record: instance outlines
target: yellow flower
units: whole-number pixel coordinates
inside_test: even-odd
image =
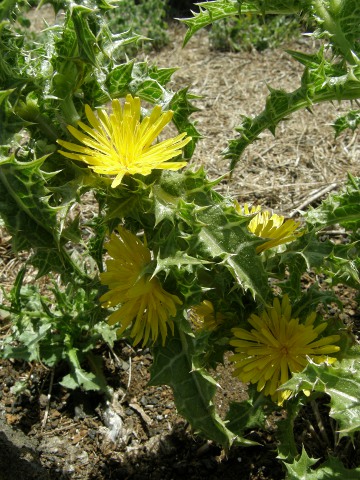
[[[235,338],[230,341],[231,345],[235,347],[235,353],[230,359],[235,365],[234,375],[245,383],[250,382],[257,385],[257,390],[262,391],[280,405],[290,396],[291,392],[287,390],[278,392],[277,389],[289,379],[292,373],[301,372],[309,362],[308,358],[319,364],[324,362],[333,363],[336,359],[327,355],[339,351],[340,347],[332,344],[340,339],[340,335],[331,335],[317,339],[327,326],[325,321],[315,327],[314,323],[316,316],[315,312],[311,313],[306,319],[304,323],[300,323],[299,319],[292,318],[291,309],[288,296],[284,295],[281,304],[279,298],[274,298],[273,307],[268,307],[259,315],[252,314],[248,321],[253,328],[250,332],[242,328],[236,328],[232,329]]]
[[[144,346],[148,341],[150,336],[154,343],[157,339],[160,332],[164,345],[167,333],[167,326],[174,334],[174,324],[172,319],[176,314],[176,305],[182,303],[178,297],[165,291],[157,278],[144,272],[151,259],[150,250],[132,233],[119,226],[117,230],[119,235],[112,233],[109,241],[105,246],[112,259],[106,260],[107,271],[100,274],[101,282],[109,287],[109,291],[99,299],[107,307],[113,307],[120,304],[119,308],[110,315],[108,320],[111,325],[119,322],[121,326],[118,332],[120,336],[134,320],[130,335],[134,340],[134,346],[142,340]]]
[[[243,211],[237,203],[235,207],[238,212],[245,215],[256,214],[250,221],[248,225],[248,230],[257,236],[269,240],[256,248],[257,253],[261,253],[263,251],[292,241],[303,234],[303,232],[296,231],[299,227],[301,223],[291,219],[285,220],[283,216],[275,214],[272,214],[268,211],[261,211],[261,206],[253,206],[250,210],[247,204],[244,204]]]
[[[179,155],[182,149],[191,139],[185,132],[177,136],[152,145],[165,126],[169,123],[173,115],[172,111],[162,112],[161,106],[155,106],[150,116],[140,119],[141,113],[140,98],[127,95],[123,108],[117,99],[112,101],[112,114],[108,115],[104,109],[98,109],[98,118],[87,104],[85,108],[85,113],[91,127],[81,122],[77,122],[82,131],[70,125],[67,127],[69,131],[81,145],[61,140],[56,142],[71,152],[59,151],[63,156],[71,159],[84,162],[98,174],[117,175],[110,186],[115,187],[120,184],[124,176],[137,174],[148,175],[154,169],[160,169],[177,170],[185,166],[187,162],[168,162],[166,161]]]
[[[223,316],[220,312],[215,313],[213,305],[210,301],[204,300],[201,304],[191,307],[190,312],[190,318],[196,329],[204,329],[209,331],[213,330],[223,322]]]

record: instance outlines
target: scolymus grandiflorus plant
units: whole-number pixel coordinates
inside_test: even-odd
[[[124,56],[124,47],[142,40],[136,32],[111,33],[105,18],[115,6],[105,2],[50,2],[63,20],[33,37],[23,26],[16,2],[8,1],[1,6],[1,114],[0,213],[15,252],[27,252],[26,259],[2,307],[10,313],[11,332],[3,342],[3,356],[41,362],[52,368],[65,361],[69,367],[61,382],[64,387],[103,391],[111,397],[96,347],[103,342],[112,348],[116,339],[125,338],[135,346],[150,346],[154,357],[150,383],[171,385],[178,412],[188,420],[195,432],[228,448],[233,444],[252,445],[248,431],[265,428],[267,418],[275,412],[286,412],[277,424],[278,455],[291,479],[313,474],[314,458],[296,444],[293,427],[305,407],[315,408],[326,397],[330,406],[329,418],[336,426],[335,448],[325,455],[314,474],[358,475],[356,466],[342,462],[341,448],[351,449],[352,441],[358,438],[359,359],[356,343],[341,322],[317,307],[339,301],[331,289],[339,282],[358,289],[359,178],[350,177],[343,189],[297,219],[286,219],[262,206],[240,205],[232,197],[220,195],[214,187],[222,180],[210,181],[204,169],[195,171],[188,166],[200,134],[189,117],[196,112],[194,97],[186,86],[175,93],[167,87],[176,68],[161,68]],[[313,53],[289,52],[305,67],[300,86],[292,92],[271,89],[263,111],[258,116],[244,118],[225,154],[235,169],[245,148],[267,128],[275,134],[278,123],[298,110],[326,101],[358,100],[359,96],[359,7],[355,1],[331,2],[240,2],[222,1],[200,3],[200,12],[184,22],[189,28],[185,42],[199,29],[218,19],[242,14],[305,15],[312,22],[319,49]],[[217,414],[213,399],[219,385],[210,374],[227,354],[235,380],[249,385],[247,401],[232,403],[225,419]],[[350,242],[341,245],[320,241],[321,230],[336,223],[347,230]],[[329,288],[321,290],[317,283],[305,291],[300,281],[306,270],[327,276]],[[333,122],[338,130],[357,127],[358,110],[352,109],[347,116]],[[36,272],[36,281],[27,286],[23,281],[29,269]],[[47,291],[40,290],[40,279],[48,276]],[[169,122],[178,130],[172,137],[166,132]],[[93,206],[84,213],[89,197]]]

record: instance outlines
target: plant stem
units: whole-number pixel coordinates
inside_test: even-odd
[[[317,403],[314,400],[310,402],[311,404],[312,409],[316,419],[320,434],[322,438],[326,445],[330,446],[330,442],[323,423],[321,415],[319,411]]]
[[[353,57],[351,45],[346,38],[341,27],[340,23],[334,20],[333,15],[335,9],[341,8],[342,2],[331,2],[329,7],[326,8],[322,0],[313,0],[312,3],[316,13],[323,21],[325,29],[331,36],[331,41],[339,47],[347,62],[353,65],[356,64]],[[330,2],[325,2],[328,4]]]
[[[72,96],[69,95],[63,99],[62,105],[62,109],[66,123],[71,125],[76,126],[78,122],[80,119],[80,117],[74,105]]]

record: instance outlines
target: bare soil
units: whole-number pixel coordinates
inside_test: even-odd
[[[225,453],[219,447],[196,436],[177,413],[170,387],[147,387],[152,359],[149,349],[134,349],[124,342],[118,342],[114,351],[101,347],[107,379],[115,394],[110,405],[99,394],[65,390],[58,382],[64,374],[60,368],[50,372],[45,366],[7,360],[0,361],[0,480],[55,479],[87,480],[126,479],[176,480],[185,476],[189,479],[281,480],[286,476],[276,458],[277,453],[273,433],[276,422],[271,423],[268,430],[248,432],[248,437],[259,442],[259,447],[245,448],[236,447]],[[203,164],[213,178],[228,172],[228,165],[221,155],[227,139],[234,136],[234,127],[240,123],[242,114],[253,115],[261,111],[268,91],[267,84],[277,88],[294,89],[299,85],[301,69],[284,50],[267,50],[263,52],[223,53],[210,50],[207,32],[201,32],[182,50],[184,28],[178,25],[172,27],[170,45],[160,52],[147,55],[150,62],[165,67],[179,66],[173,81],[173,90],[190,85],[191,92],[203,98],[194,101],[200,110],[193,117],[202,136],[191,164],[197,167]],[[276,139],[268,132],[246,151],[231,180],[227,178],[218,186],[222,192],[231,194],[240,201],[255,202],[288,214],[315,204],[322,199],[324,189],[338,189],[346,180],[347,171],[359,176],[360,170],[358,133],[347,132],[335,139],[331,124],[344,105],[315,106],[313,113],[300,112],[278,127]],[[230,401],[243,399],[246,394],[246,386],[233,381],[226,364],[214,374],[223,389],[215,399],[222,414]],[[10,239],[5,230],[0,229],[0,281],[5,285],[11,284],[21,259],[13,257],[10,247]],[[346,307],[341,314],[347,323],[358,322],[359,314],[353,291],[339,286],[338,293]],[[13,394],[11,388],[18,380],[29,379],[29,388],[18,397]],[[310,40],[301,39],[288,48],[311,50]],[[5,336],[9,327],[6,318],[0,318],[0,334]],[[306,431],[299,429],[299,441],[307,441]]]

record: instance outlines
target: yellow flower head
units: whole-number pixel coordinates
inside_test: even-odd
[[[290,300],[286,294],[280,303],[279,298],[274,298],[273,307],[268,307],[259,315],[252,314],[248,321],[253,328],[250,332],[240,327],[232,329],[234,336],[230,343],[235,349],[235,354],[229,359],[234,363],[235,369],[234,374],[244,383],[250,382],[257,385],[257,390],[271,396],[272,400],[281,405],[290,396],[291,392],[287,390],[283,391],[276,390],[287,381],[292,374],[302,371],[308,363],[308,358],[319,364],[324,362],[333,363],[336,359],[326,355],[340,351],[340,347],[332,344],[340,339],[340,335],[331,335],[317,339],[327,326],[325,321],[315,327],[314,323],[316,316],[315,312],[311,313],[306,319],[304,323],[300,323],[299,319],[292,318]]]
[[[301,223],[291,219],[285,220],[283,216],[275,214],[272,214],[268,211],[261,211],[261,206],[253,206],[249,209],[248,205],[244,204],[243,211],[237,203],[235,207],[238,212],[245,215],[256,214],[251,220],[248,225],[248,230],[257,236],[269,240],[256,248],[257,253],[261,253],[262,251],[293,241],[304,233],[297,231]]]
[[[89,126],[80,121],[78,125],[84,132],[70,125],[67,128],[74,138],[79,141],[81,145],[61,140],[56,141],[70,152],[58,151],[64,156],[71,159],[84,162],[96,173],[110,175],[116,175],[111,186],[116,188],[121,182],[124,175],[132,175],[136,174],[149,175],[153,169],[160,169],[177,170],[185,166],[187,162],[168,162],[166,161],[179,155],[182,148],[192,139],[184,133],[153,145],[155,140],[172,118],[174,112],[170,111],[162,112],[161,106],[155,106],[150,116],[141,119],[140,99],[129,94],[126,98],[123,108],[117,99],[112,101],[112,112],[109,116],[104,109],[99,109],[96,116],[88,104],[84,107]]]
[[[213,305],[210,301],[204,300],[201,304],[191,307],[190,312],[190,318],[192,322],[196,329],[202,329],[211,331],[215,329],[222,323],[224,318],[220,312],[215,313]]]
[[[100,274],[101,282],[109,287],[109,291],[99,299],[107,307],[114,307],[120,303],[120,307],[109,316],[109,324],[120,323],[119,336],[123,333],[134,320],[130,335],[134,340],[134,346],[142,340],[144,346],[150,338],[155,342],[160,332],[164,345],[167,333],[167,326],[174,334],[174,324],[171,318],[176,315],[176,304],[180,305],[182,303],[178,297],[165,291],[157,278],[145,273],[145,269],[151,260],[150,250],[132,233],[119,226],[118,229],[119,235],[112,233],[109,242],[105,245],[112,259],[106,261],[107,271]]]

